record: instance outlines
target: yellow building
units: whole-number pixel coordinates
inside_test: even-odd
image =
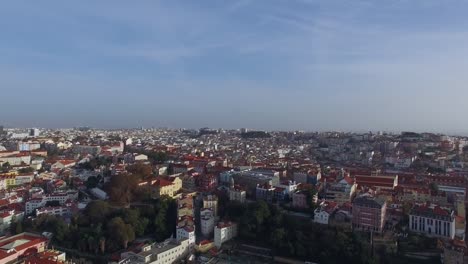
[[[154,181],[153,185],[152,183],[153,189],[153,197],[158,198],[164,195],[166,195],[172,198],[172,197],[176,196],[179,191],[181,190],[182,186],[182,182],[178,177],[174,177],[169,179],[160,178]]]
[[[7,175],[3,174],[0,177],[3,182],[4,180],[4,184],[6,188],[10,187],[11,186],[15,186],[16,184],[16,175],[8,174]]]

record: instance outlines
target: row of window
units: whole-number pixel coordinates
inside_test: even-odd
[[[413,230],[422,232],[426,232],[431,235],[433,231],[432,228],[435,228],[434,233],[434,234],[442,236],[450,237],[450,223],[448,222],[426,218],[422,217],[412,216],[411,226],[411,230]],[[427,229],[426,227],[427,224]]]

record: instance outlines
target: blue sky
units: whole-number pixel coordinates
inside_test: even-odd
[[[16,1],[3,2],[0,7],[0,123],[10,126],[68,127],[83,125],[98,127],[133,127],[140,126],[253,128],[264,129],[348,130],[403,130],[457,132],[468,132],[466,117],[468,113],[468,1],[440,0],[290,0],[118,1]]]

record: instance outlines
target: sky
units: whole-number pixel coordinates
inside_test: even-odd
[[[63,127],[86,126],[105,128],[136,127],[236,128],[245,127],[254,129],[279,130],[401,131],[458,132],[468,133],[468,1],[439,0],[208,0],[122,1],[118,0],[42,1],[15,0],[0,3],[0,124],[11,127]]]

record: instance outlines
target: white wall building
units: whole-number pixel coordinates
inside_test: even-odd
[[[241,203],[245,203],[246,199],[246,191],[239,188],[231,188],[233,189],[229,189],[229,197],[231,201],[237,201]]]
[[[18,175],[15,177],[16,183],[16,185],[20,185],[32,182],[32,181],[34,178],[34,174],[30,174],[26,175]]]
[[[453,239],[455,235],[456,222],[454,211],[448,208],[441,207],[437,205],[433,204],[428,205],[426,204],[415,204],[410,213],[409,222],[409,226],[411,231],[424,234],[429,236],[450,238]]]
[[[31,130],[30,128],[29,136],[34,137],[38,137],[40,134],[40,130],[36,128],[32,128]]]
[[[337,202],[327,201],[326,202],[322,202],[319,207],[316,208],[314,212],[314,222],[316,223],[328,225],[330,217],[332,214],[337,208]]]
[[[102,200],[107,200],[108,198],[108,197],[107,193],[100,189],[96,187],[90,190],[91,193],[99,199]]]
[[[31,199],[26,202],[25,205],[25,211],[26,215],[33,213],[36,209],[41,208],[45,206],[47,202],[54,201],[58,201],[60,205],[62,205],[68,200],[74,200],[78,199],[78,192],[73,190],[67,192],[50,194],[36,198]]]
[[[16,166],[24,164],[22,163],[29,165],[31,162],[31,155],[17,154],[8,156],[4,157],[1,157],[0,160],[4,163],[8,162],[11,166]]]
[[[285,189],[286,190],[286,194],[291,196],[297,189],[298,188],[298,184],[294,181],[286,181],[288,182],[284,182],[274,187],[280,187]]]
[[[189,251],[189,242],[187,238],[178,242],[173,240],[167,240],[161,243],[157,244],[148,245],[142,248],[140,252],[136,253],[131,251],[122,253],[121,256],[123,259],[120,263],[145,264],[166,264],[175,263],[184,259],[188,255]]]
[[[223,243],[230,240],[235,237],[237,236],[238,232],[237,224],[236,223],[228,222],[221,222],[215,226],[214,233],[214,241],[216,248],[220,248]]]
[[[186,239],[188,240],[189,248],[190,251],[193,251],[196,241],[195,229],[192,227],[184,226],[186,227],[178,228],[177,229],[176,237],[177,241],[181,241]]]
[[[207,237],[211,236],[214,230],[215,219],[213,211],[211,208],[202,208],[200,212],[201,231],[203,235],[203,236]]]
[[[24,142],[20,141],[19,143],[18,141],[18,150],[21,151],[30,151],[40,149],[41,146],[39,142]]]
[[[2,177],[0,177],[0,190],[5,190],[7,188],[6,183],[6,179]]]
[[[63,217],[68,216],[71,214],[71,211],[69,207],[65,206],[56,206],[52,207],[43,207],[35,210],[36,212],[36,216],[42,215],[43,214],[54,215]]]

